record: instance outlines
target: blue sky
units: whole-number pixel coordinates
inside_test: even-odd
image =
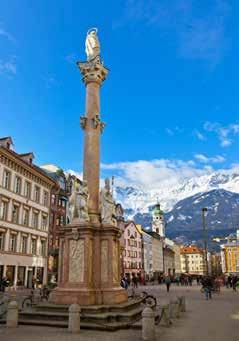
[[[111,71],[101,90],[101,115],[107,126],[102,137],[102,152],[103,174],[114,174],[122,176],[129,182],[140,174],[159,181],[172,173],[166,172],[173,169],[184,176],[197,175],[217,169],[233,168],[238,162],[239,133],[238,68],[239,43],[238,38],[239,29],[238,18],[239,5],[237,1],[221,0],[198,1],[194,0],[166,0],[78,1],[48,0],[34,1],[2,0],[0,14],[0,136],[12,135],[17,152],[34,151],[37,164],[54,163],[65,169],[82,170],[83,134],[79,126],[79,118],[84,112],[85,89],[75,62],[85,59],[84,45],[86,32],[91,27],[98,27],[103,61]]]

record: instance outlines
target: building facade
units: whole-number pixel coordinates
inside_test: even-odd
[[[181,255],[181,267],[182,273],[186,273],[192,275],[204,275],[206,274],[205,255],[203,250],[194,245],[189,246],[181,247],[180,253]]]
[[[173,249],[174,248],[168,245],[165,245],[163,250],[164,258],[164,275],[167,276],[174,276],[175,274],[175,257]]]
[[[173,246],[174,256],[174,263],[175,275],[180,275],[182,271],[181,270],[181,253],[180,255],[181,250],[181,246],[175,242],[174,242]]]
[[[11,137],[0,139],[0,279],[6,276],[9,281],[10,286],[23,286],[32,287],[33,280],[40,284],[45,284],[47,281],[47,258],[48,240],[50,209],[50,199],[51,189],[55,186],[55,182],[49,177],[38,167],[33,164],[34,153],[19,154],[13,151],[12,147],[13,143]]]
[[[124,212],[123,208],[121,204],[117,203],[116,206],[115,210],[116,216],[117,226],[119,229],[121,233],[120,242],[120,271],[122,277],[125,271],[124,268],[124,262],[125,246],[124,237],[125,225]]]
[[[56,284],[58,277],[58,269],[59,247],[59,233],[61,227],[67,224],[67,208],[68,198],[71,190],[68,184],[70,183],[67,179],[65,174],[63,170],[57,166],[50,164],[46,165],[40,167],[44,172],[56,182],[56,186],[53,187],[51,194],[51,202],[50,223],[49,228],[48,251],[48,283]]]
[[[137,275],[142,274],[143,270],[142,246],[142,237],[140,229],[133,221],[129,221],[131,222],[126,223],[124,233],[124,273],[128,276],[130,276],[134,274]]]
[[[238,275],[239,273],[239,241],[235,240],[227,243],[223,245],[221,245],[221,253],[222,265],[222,269],[223,273],[227,275],[231,274]]]

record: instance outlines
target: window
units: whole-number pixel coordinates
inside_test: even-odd
[[[26,236],[22,236],[21,241],[21,252],[26,254],[27,252],[27,237]]]
[[[10,251],[15,252],[16,252],[17,236],[16,234],[12,234],[11,232],[10,237]]]
[[[41,250],[41,255],[44,256],[46,255],[46,241],[45,240],[41,240],[41,248],[40,252]]]
[[[60,188],[64,190],[65,190],[66,186],[66,182],[64,178],[65,177],[60,177],[59,180]]]
[[[2,201],[1,212],[0,219],[5,220],[7,220],[8,212],[8,202],[4,201]]]
[[[37,230],[38,226],[38,222],[39,214],[35,212],[33,212],[33,224],[32,224],[34,229],[35,227]]]
[[[37,240],[34,238],[32,238],[31,245],[31,254],[36,255],[36,250],[37,242],[36,244]]]
[[[23,209],[23,225],[28,226],[29,224],[29,210],[27,209]]]
[[[15,181],[14,192],[18,194],[21,194],[21,178],[17,176],[16,175]]]
[[[13,204],[12,215],[12,222],[16,224],[18,224],[19,220],[19,206],[15,204]]]
[[[43,215],[42,218],[42,230],[47,230],[47,216]]]
[[[11,173],[9,171],[5,170],[4,172],[3,181],[3,187],[7,189],[10,189],[10,183]]]
[[[47,207],[48,205],[48,192],[44,191],[43,204],[43,205]]]
[[[25,190],[24,194],[26,198],[31,199],[31,183],[27,181],[25,183]]]
[[[137,232],[135,232],[135,238],[137,238]]]
[[[5,234],[4,232],[0,232],[0,250],[3,251],[4,249]]]
[[[40,201],[40,188],[37,186],[35,186],[34,191],[34,199],[38,204]]]

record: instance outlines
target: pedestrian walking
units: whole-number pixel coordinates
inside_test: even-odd
[[[165,279],[166,289],[167,287],[167,291],[168,293],[170,288],[171,282],[171,280],[169,276],[168,275]]]
[[[212,299],[212,292],[213,284],[212,279],[208,276],[202,279],[202,284],[205,295],[205,299],[208,300],[208,299]]]
[[[132,278],[133,288],[137,288],[138,286],[138,279],[134,274]]]
[[[8,287],[9,283],[9,279],[8,281],[7,277],[3,277],[0,284],[0,291],[5,292],[6,287]]]
[[[237,281],[237,276],[233,276],[232,279],[231,283],[232,281],[232,285],[233,291],[236,291]]]

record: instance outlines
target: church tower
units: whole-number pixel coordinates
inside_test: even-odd
[[[164,212],[161,210],[160,205],[161,204],[157,203],[154,208],[152,212],[152,232],[154,232],[158,234],[162,237],[165,237],[165,227],[164,216]]]

